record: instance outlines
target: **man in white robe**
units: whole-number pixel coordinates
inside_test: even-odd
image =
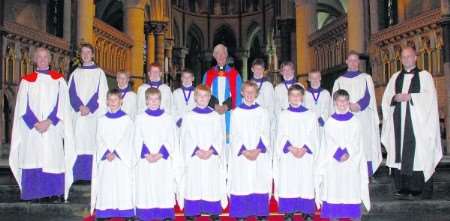
[[[170,114],[160,108],[161,100],[161,94],[157,88],[149,88],[145,93],[146,101],[148,108],[142,113],[137,115],[135,123],[134,157],[137,162],[135,169],[135,197],[136,216],[142,220],[159,220],[174,219],[174,207],[176,203],[175,199],[176,189],[180,179],[179,148],[175,122]]]
[[[374,86],[371,76],[366,73],[361,73],[359,70],[359,64],[360,62],[358,53],[354,52],[350,52],[346,61],[348,67],[347,71],[340,76],[335,82],[333,88],[333,93],[340,89],[346,90],[350,95],[350,109],[357,119],[359,119],[364,126],[363,135],[363,144],[365,151],[367,161],[369,176],[373,175],[381,164],[382,158],[380,138],[379,127],[379,119],[376,101]]]
[[[72,170],[76,155],[74,147],[71,112],[67,85],[63,75],[53,70],[49,70],[50,54],[48,50],[43,48],[37,48],[34,57],[38,70],[24,76],[20,83],[15,108],[9,162],[10,167],[21,191],[21,200],[39,200],[43,198],[48,198],[52,201],[59,201],[62,194],[67,201],[70,187],[73,181]]]
[[[280,72],[283,78],[283,81],[276,86],[274,90],[275,98],[274,111],[276,116],[278,116],[281,112],[289,107],[288,98],[288,90],[292,85],[297,83],[296,77],[295,74],[295,64],[289,61],[287,62],[283,62],[280,66]]]
[[[181,138],[180,145],[181,151],[184,161],[185,173],[183,177],[181,193],[179,204],[182,209],[184,203],[184,213],[188,220],[194,220],[194,218],[203,214],[209,214],[213,220],[219,220],[219,216],[227,205],[226,184],[226,172],[224,150],[224,124],[223,120],[218,113],[208,106],[209,101],[211,94],[209,87],[200,84],[195,90],[195,97],[197,105],[194,109],[183,117],[183,123],[181,129]]]
[[[332,220],[336,220],[342,218],[350,218],[353,220],[357,220],[361,219],[361,204],[363,204],[367,210],[370,210],[370,200],[368,183],[369,178],[363,145],[363,136],[362,132],[363,126],[357,118],[349,110],[350,103],[349,93],[341,89],[336,91],[333,95],[336,111],[326,122],[324,128],[324,134],[319,153],[318,163],[315,170],[316,176],[316,205],[321,208],[321,218],[327,218]]]
[[[194,79],[194,75],[192,71],[188,70],[184,70],[181,74],[181,78],[182,86],[173,92],[173,115],[176,121],[177,126],[179,129],[182,125],[182,120],[184,115],[189,112],[196,106],[193,94],[195,89],[193,83]]]
[[[118,85],[118,89],[119,89],[121,93],[122,103],[121,110],[125,112],[133,120],[135,116],[137,111],[137,98],[136,94],[132,89],[130,84],[129,83],[129,73],[125,72],[118,72],[116,76],[116,80]]]
[[[274,193],[279,205],[279,212],[285,214],[285,220],[293,220],[293,214],[299,212],[303,213],[303,220],[312,220],[312,216],[316,210],[315,205],[314,166],[319,150],[319,132],[317,118],[314,112],[304,107],[302,103],[305,91],[300,85],[294,85],[289,88],[289,101],[290,105],[287,110],[281,111],[278,121],[274,162],[274,179],[275,189]]]
[[[97,130],[97,140],[98,148],[94,157],[91,192],[91,213],[95,212],[96,220],[111,218],[130,218],[134,217],[133,193],[132,188],[132,174],[134,165],[133,161],[134,157],[133,152],[133,135],[134,125],[132,120],[125,112],[121,110],[121,91],[118,89],[114,89],[108,92],[107,99],[108,107],[109,111],[103,116],[98,119]]]
[[[417,55],[413,48],[408,47],[402,50],[401,57],[403,65],[403,69],[392,76],[387,85],[382,99],[383,122],[382,135],[381,139],[387,151],[387,158],[386,163],[392,170],[397,191],[393,196],[403,199],[411,199],[422,194],[422,198],[431,198],[432,194],[432,183],[431,178],[442,156],[442,152],[439,122],[437,96],[433,78],[427,71],[418,69],[416,66]]]
[[[266,110],[261,107],[256,103],[257,89],[257,85],[250,81],[246,81],[242,87],[242,93],[245,100],[232,112],[231,121],[231,144],[228,167],[228,192],[230,199],[230,216],[242,220],[250,216],[257,216],[259,220],[266,220],[269,213],[269,201],[272,190],[272,161],[270,143],[270,127],[269,116]]]
[[[75,141],[75,147],[77,154],[77,158],[73,170],[74,176],[74,180],[90,181],[92,168],[93,156],[97,150],[96,141],[96,126],[98,118],[106,113],[106,95],[108,91],[108,87],[105,73],[101,68],[97,67],[93,61],[94,51],[93,47],[89,44],[82,44],[80,52],[83,64],[72,72],[69,81],[69,88],[70,102],[73,112],[73,122]]]
[[[328,118],[330,114],[332,107],[330,106],[332,103],[331,99],[330,94],[327,90],[321,87],[321,73],[318,71],[313,71],[308,74],[308,80],[310,83],[310,87],[308,87],[305,93],[304,103],[305,107],[314,112],[318,118],[319,127],[323,128],[325,122]]]
[[[138,113],[143,113],[147,108],[146,102],[145,93],[148,88],[158,88],[161,93],[161,108],[167,113],[172,114],[172,92],[170,87],[162,82],[161,77],[163,73],[161,71],[161,65],[154,63],[150,65],[150,69],[147,74],[149,81],[141,85],[138,89],[137,93],[137,97]]]

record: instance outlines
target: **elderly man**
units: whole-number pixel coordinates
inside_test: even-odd
[[[38,48],[35,53],[34,60],[37,66],[37,70],[24,76],[20,83],[15,109],[11,146],[9,161],[11,169],[20,187],[22,200],[35,200],[39,201],[44,198],[53,201],[59,201],[62,194],[67,199],[70,187],[73,181],[72,170],[76,156],[73,139],[71,111],[67,84],[62,74],[49,69],[49,63],[51,59],[49,51],[43,48]]]
[[[227,64],[228,52],[226,47],[222,44],[219,44],[215,46],[213,53],[213,57],[217,60],[217,65],[209,69],[206,73],[203,80],[204,84],[211,88],[212,95],[211,100],[209,106],[213,108],[220,114],[225,114],[226,135],[228,141],[230,126],[230,111],[241,103],[241,98],[240,89],[242,81],[240,76],[237,70]]]
[[[333,88],[333,94],[340,89],[346,90],[350,96],[350,110],[361,122],[364,127],[362,133],[365,156],[367,161],[368,173],[370,177],[375,173],[382,160],[379,130],[379,120],[373,81],[370,75],[359,71],[359,65],[360,61],[358,53],[351,51],[348,55],[346,62],[348,69],[335,82]]]
[[[430,73],[424,70],[421,70],[416,67],[417,56],[414,48],[409,47],[402,49],[401,60],[403,66],[402,70],[392,75],[389,81],[382,99],[383,125],[381,140],[387,151],[387,158],[386,163],[388,167],[392,168],[393,175],[397,192],[393,196],[400,199],[413,199],[420,195],[424,198],[431,198],[432,188],[432,183],[430,179],[437,165],[442,157],[442,153],[439,126],[437,95],[433,79]]]

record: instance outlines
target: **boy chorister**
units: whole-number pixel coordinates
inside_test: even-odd
[[[174,220],[174,213],[176,186],[176,178],[179,177],[177,172],[179,168],[178,153],[179,152],[175,122],[171,115],[161,108],[161,92],[156,88],[148,88],[145,92],[145,96],[147,108],[144,112],[136,116],[135,127],[134,152],[137,163],[135,170],[135,199],[136,215],[139,219],[146,220]]]
[[[269,213],[269,204],[270,194],[272,190],[272,167],[270,142],[270,127],[269,116],[266,110],[259,106],[256,102],[258,87],[254,82],[248,81],[242,85],[241,92],[245,100],[232,112],[231,123],[231,145],[228,167],[228,188],[230,199],[230,216],[242,220],[250,216],[257,216],[259,220],[266,220]]]

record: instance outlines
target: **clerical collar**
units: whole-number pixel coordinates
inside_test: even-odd
[[[195,87],[193,85],[186,87],[183,85],[180,87],[184,90],[188,90],[191,91],[195,89]]]
[[[307,90],[308,91],[312,93],[318,93],[322,91],[322,89],[320,86],[317,88],[308,87]]]
[[[192,111],[200,114],[205,114],[213,112],[213,109],[207,106],[208,107],[203,108],[199,107],[195,107]]]
[[[257,83],[262,83],[267,80],[265,79],[267,78],[263,77],[261,78],[257,79],[259,78],[252,78],[252,82],[253,81]]]
[[[335,113],[331,115],[332,118],[338,121],[345,121],[350,120],[353,116],[354,115],[350,112],[346,112],[348,113],[341,114]]]
[[[146,113],[151,116],[159,116],[163,114],[164,112],[164,110],[159,108],[155,110],[147,109],[145,110],[145,114]]]
[[[295,77],[289,80],[284,80],[284,83],[287,84],[292,84],[296,83]]]
[[[347,71],[341,76],[348,78],[352,78],[356,77],[360,75],[360,72],[358,71]]]
[[[157,81],[151,81],[151,80],[147,83],[152,87],[160,88],[159,87],[161,84],[162,86],[162,81],[161,80]]]
[[[288,110],[292,112],[304,112],[308,110],[308,109],[303,106],[304,105],[298,105],[300,106],[296,107],[289,105]]]
[[[407,71],[403,66],[402,71],[402,72],[406,74],[413,74],[420,71],[419,70],[416,65],[414,68],[410,69],[410,71]]]
[[[248,105],[244,103],[246,102],[242,102],[239,106],[240,108],[248,110],[254,109],[260,106],[258,105],[260,104],[255,103],[251,105]]]
[[[37,69],[36,72],[43,74],[47,74],[48,75],[50,71],[50,69],[48,68],[46,69]]]
[[[95,63],[94,64],[84,65],[83,65],[79,68],[84,69],[96,69],[97,67]]]
[[[119,118],[125,115],[126,115],[126,113],[120,109],[119,110],[113,113],[113,112],[108,111],[105,115],[107,118],[114,119]]]
[[[226,71],[224,72],[228,71],[229,67],[227,63],[226,65],[222,66],[222,67],[218,65],[216,65],[216,69],[219,71]]]

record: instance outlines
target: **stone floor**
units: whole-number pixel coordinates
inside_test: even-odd
[[[450,221],[450,158],[446,157],[440,164],[434,176],[434,190],[433,199],[429,200],[413,201],[401,201],[392,199],[393,187],[392,180],[389,176],[387,167],[383,167],[377,172],[375,182],[370,185],[372,206],[372,210],[364,215],[363,221]],[[71,196],[68,203],[60,204],[36,204],[19,201],[19,190],[7,166],[6,161],[0,161],[0,221],[6,220],[11,221],[80,221],[88,214],[90,191],[90,185],[74,185],[71,190]]]

